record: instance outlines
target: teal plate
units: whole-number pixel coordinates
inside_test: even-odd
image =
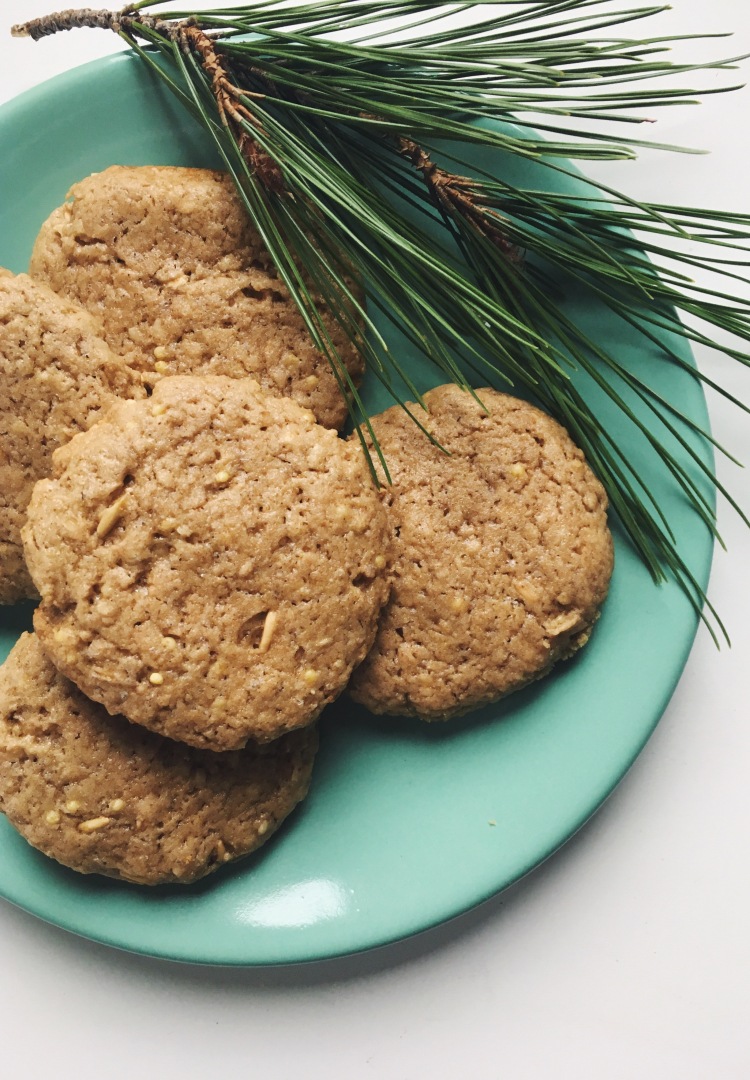
[[[661,716],[685,664],[696,629],[696,616],[676,584],[656,587],[622,536],[616,535],[616,565],[610,595],[589,646],[550,677],[500,703],[445,725],[373,716],[344,698],[326,711],[321,724],[322,743],[310,794],[272,842],[255,856],[194,886],[147,889],[74,873],[39,854],[0,819],[0,893],[15,904],[77,934],[132,951],[184,961],[244,966],[309,961],[376,947],[433,926],[485,900],[536,866],[575,832],[611,792],[636,757]],[[0,109],[0,264],[18,273],[26,268],[36,232],[73,182],[113,164],[216,165],[205,135],[132,55],[122,54],[74,70],[30,91]],[[704,396],[694,379],[667,362],[661,352],[588,297],[570,290],[566,308],[589,334],[701,424],[708,423]],[[601,411],[670,515],[682,552],[700,583],[708,583],[712,542],[644,442],[604,403]],[[547,170],[493,153],[480,161],[521,187],[549,184]],[[1,612],[3,657],[31,618],[29,604]],[[388,404],[381,389],[369,382],[363,397],[375,413]],[[410,359],[424,389],[438,381],[420,356]],[[674,346],[688,360],[691,353],[680,339]],[[698,448],[710,463],[709,448]]]

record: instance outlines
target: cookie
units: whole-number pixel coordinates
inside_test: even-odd
[[[32,489],[37,480],[50,475],[52,452],[79,432],[87,429],[116,397],[145,397],[146,393],[137,375],[133,373],[123,359],[113,354],[98,334],[95,320],[81,308],[23,274],[17,276],[0,269],[0,603],[10,603],[37,595],[24,563],[20,535]]]
[[[0,809],[28,842],[62,864],[84,873],[97,873],[139,884],[189,883],[261,847],[307,792],[318,742],[315,728],[293,733],[268,745],[220,754],[195,749],[154,734],[92,702],[56,670],[33,634],[23,634],[0,670]]]
[[[112,167],[71,187],[67,202],[44,223],[33,251],[29,273],[78,302],[100,319],[107,343],[153,382],[162,374],[206,374],[256,378],[268,391],[288,396],[312,410],[323,425],[340,429],[348,412],[328,360],[315,349],[297,309],[249,218],[227,174],[208,170],[171,167]],[[346,368],[358,384],[364,367],[361,357],[335,319],[323,313],[323,322]]]
[[[488,412],[467,392],[448,384],[426,394],[426,426],[450,456],[435,447],[398,406],[371,420],[394,482],[385,495],[393,533],[394,556],[392,593],[382,616],[376,642],[350,683],[351,696],[375,712],[443,720],[496,700],[549,672],[553,664],[584,644],[606,596],[613,563],[613,548],[606,517],[607,495],[564,429],[547,415],[524,401],[487,389],[476,391]]]
[[[387,596],[387,519],[360,448],[315,423],[312,413],[289,400],[268,395],[251,380],[181,376],[162,379],[149,401],[117,403],[96,426],[55,454],[55,479],[39,482],[32,497],[24,539],[27,563],[42,600],[33,625],[56,666],[91,698],[162,734],[213,750],[237,749],[250,738],[266,741],[312,722],[324,706],[338,695],[374,640],[379,611]]]

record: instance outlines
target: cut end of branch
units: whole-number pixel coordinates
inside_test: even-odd
[[[99,28],[119,31],[120,14],[106,10],[95,10],[88,8],[63,10],[22,24],[16,24],[11,29],[11,36],[16,37],[30,37],[35,41],[62,31],[77,28]]]
[[[118,34],[123,30],[131,31],[134,21],[152,29],[171,32],[174,27],[181,25],[166,23],[155,17],[137,14],[136,8],[129,6],[118,12],[103,9],[95,10],[90,8],[70,9],[58,12],[20,24],[11,27],[11,35],[16,38],[29,37],[36,41],[59,32],[79,28],[101,29],[113,31]],[[185,25],[191,22],[187,19]]]

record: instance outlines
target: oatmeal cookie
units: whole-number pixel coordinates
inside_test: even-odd
[[[309,723],[340,692],[374,640],[379,611],[387,596],[387,520],[360,448],[314,422],[313,414],[287,399],[267,395],[253,380],[181,376],[162,379],[148,401],[116,403],[99,423],[55,454],[55,478],[36,485],[23,535],[27,563],[42,600],[33,622],[43,646],[59,669],[92,699],[158,732],[200,747],[216,750],[239,749],[250,737],[264,742]]]
[[[30,274],[78,302],[99,318],[109,347],[128,359],[152,383],[162,375],[201,374],[256,378],[268,391],[288,396],[312,410],[323,425],[340,429],[347,416],[346,404],[327,359],[315,349],[297,309],[276,272],[270,256],[252,225],[228,175],[210,170],[159,166],[133,167],[114,166],[73,186],[64,205],[53,212],[42,228],[31,259]],[[341,359],[357,384],[363,371],[363,360],[337,322],[324,313],[324,323]]]
[[[85,873],[97,873],[140,884],[190,883],[261,846],[307,792],[318,738],[314,727],[290,734],[273,743],[220,754],[198,750],[147,731],[91,701],[54,668],[33,634],[23,634],[0,670],[0,809],[28,842],[66,866]]]
[[[487,413],[469,393],[449,384],[424,395],[429,411],[425,425],[451,456],[434,447],[398,405],[371,420],[393,478],[393,486],[385,491],[394,542],[393,586],[373,648],[349,684],[352,696],[375,712],[443,720],[496,700],[547,673],[555,662],[585,644],[607,593],[614,553],[606,515],[607,495],[564,429],[546,414],[525,402],[487,388],[477,391]]]
[[[20,533],[33,487],[39,478],[50,476],[52,452],[77,433],[87,429],[116,397],[146,397],[141,381],[122,358],[114,355],[97,333],[96,321],[78,306],[23,274],[16,276],[0,268],[0,603],[6,604],[37,595],[24,563]]]

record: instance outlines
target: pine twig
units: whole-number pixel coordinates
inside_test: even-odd
[[[449,214],[457,213],[469,222],[480,233],[492,242],[507,258],[510,263],[516,266],[523,266],[524,254],[520,247],[509,242],[496,223],[501,219],[499,214],[493,214],[491,219],[479,204],[474,194],[477,186],[476,181],[444,170],[435,164],[428,153],[414,141],[399,135],[397,142],[399,153],[408,159],[421,174],[435,204],[447,210]]]
[[[243,99],[263,99],[266,95],[238,88],[230,79],[222,57],[217,53],[215,42],[197,26],[179,27],[180,40],[188,47],[192,46],[200,57],[202,66],[212,80],[212,86],[222,123],[232,131],[241,152],[265,187],[281,195],[284,189],[284,182],[281,169],[271,156],[251,137],[242,123],[243,118],[263,133],[263,126],[250,109],[243,103]]]

